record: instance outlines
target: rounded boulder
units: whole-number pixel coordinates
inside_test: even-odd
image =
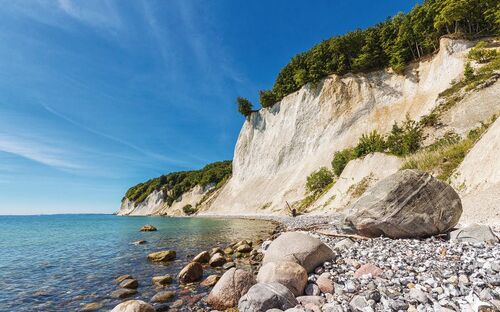
[[[235,307],[242,296],[246,294],[249,289],[256,283],[256,281],[252,273],[241,269],[231,268],[223,274],[210,293],[207,299],[207,303],[214,309],[223,310],[230,308]]]
[[[139,300],[130,300],[122,303],[121,303],[111,310],[111,312],[155,312],[155,309],[149,304],[143,301]]]
[[[257,276],[257,281],[260,283],[267,283],[276,282],[285,286],[296,296],[302,295],[307,284],[308,277],[307,272],[302,266],[294,262],[268,262],[261,267]]]

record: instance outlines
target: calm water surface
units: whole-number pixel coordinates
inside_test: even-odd
[[[197,218],[135,217],[121,217],[109,215],[55,215],[53,216],[0,216],[0,311],[79,311],[85,303],[98,302],[103,304],[102,312],[109,310],[121,300],[110,298],[109,294],[118,288],[112,279],[123,274],[130,274],[139,281],[138,295],[131,297],[148,301],[156,292],[151,283],[151,276],[167,274],[177,274],[192,255],[218,245],[223,246],[236,240],[266,238],[274,227],[273,223],[255,220]],[[167,265],[152,264],[146,260],[147,253],[162,249],[172,249],[177,251],[177,260]],[[159,230],[155,232],[139,232],[140,227],[147,223],[155,225]],[[142,239],[148,242],[144,245],[134,245],[130,242]],[[214,272],[209,269],[204,272],[205,277]],[[178,285],[175,283],[168,287],[178,290]],[[207,292],[206,288],[195,292]]]

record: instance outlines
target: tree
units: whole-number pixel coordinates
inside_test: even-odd
[[[390,133],[387,138],[386,143],[387,148],[389,152],[395,155],[402,156],[410,154],[416,152],[420,148],[421,142],[423,138],[423,131],[418,123],[410,119],[408,115],[407,118],[400,126],[395,122]]]
[[[260,93],[260,102],[263,108],[264,107],[270,107],[274,105],[277,101],[276,97],[272,90],[262,90],[258,93]]]
[[[238,106],[238,110],[242,115],[246,117],[250,115],[252,111],[253,106],[251,102],[247,99],[242,97],[237,97],[236,101]]]
[[[474,70],[469,61],[465,64],[464,73],[464,78],[466,82],[469,81],[471,81],[474,77]]]
[[[350,148],[349,149],[345,149],[337,152],[335,153],[331,164],[332,164],[333,171],[336,176],[340,176],[346,166],[350,160],[352,160],[356,158],[356,154],[354,150]]]
[[[317,194],[321,192],[329,185],[334,181],[333,173],[325,167],[321,167],[320,169],[312,173],[307,177],[306,188],[307,192],[310,193]]]
[[[363,134],[360,139],[357,146],[355,148],[355,152],[357,157],[361,157],[368,154],[376,152],[384,152],[385,148],[385,141],[383,136],[379,134],[376,130],[375,130],[368,134]]]

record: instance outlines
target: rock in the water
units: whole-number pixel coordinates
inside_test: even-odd
[[[153,262],[165,262],[174,260],[176,257],[176,252],[172,250],[164,250],[166,251],[161,251],[150,253],[148,256],[148,260],[152,261]]]
[[[495,235],[489,226],[485,225],[473,224],[461,229],[450,232],[450,239],[463,242],[478,243],[480,242],[495,243],[499,242],[499,239]]]
[[[206,287],[211,287],[215,285],[218,281],[220,278],[220,276],[215,274],[207,277],[204,281],[199,284]]]
[[[139,285],[137,280],[130,278],[131,279],[126,279],[121,282],[119,286],[122,288],[133,289],[137,289]]]
[[[211,258],[209,262],[210,266],[215,267],[219,267],[226,263],[226,260],[222,253],[215,253]]]
[[[165,302],[171,300],[174,296],[175,298],[175,292],[173,291],[161,291],[152,297],[151,302]]]
[[[122,275],[116,278],[115,280],[117,283],[121,283],[123,281],[127,279],[131,279],[134,278],[130,275],[126,274],[127,275]]]
[[[155,309],[149,304],[143,301],[139,300],[130,300],[122,303],[121,303],[111,310],[111,312],[155,312]]]
[[[115,298],[119,298],[121,299],[129,297],[136,294],[138,292],[134,289],[129,289],[123,288],[112,292],[111,295],[111,297]]]
[[[152,283],[155,285],[163,286],[172,282],[173,278],[171,275],[167,274],[168,275],[160,276],[156,276],[152,278]]]
[[[318,239],[306,234],[298,232],[287,232],[282,234],[275,240],[271,243],[266,252],[263,259],[263,263],[288,261],[297,263],[304,267],[308,273],[313,272],[314,269],[321,264],[334,258],[334,254],[332,250]]]
[[[235,307],[240,299],[256,282],[252,273],[240,269],[232,268],[224,273],[218,282],[217,282],[207,298],[207,302],[212,308],[220,310],[229,309],[227,308]]]
[[[93,311],[98,310],[102,308],[103,304],[99,302],[92,302],[94,303],[89,303],[84,305],[81,310],[82,312],[85,311]]]
[[[462,213],[462,204],[458,195],[450,185],[438,180],[427,173],[409,169],[400,171],[380,181],[352,205],[346,218],[347,223],[352,225],[360,234],[372,237],[384,235],[393,238],[405,238],[426,237],[446,232],[456,225]]]
[[[304,293],[304,289],[307,283],[308,276],[306,270],[300,265],[294,262],[268,262],[261,267],[257,276],[257,281],[260,283],[266,283],[277,282],[287,287],[295,296],[299,296]]]
[[[149,232],[150,231],[157,231],[157,228],[152,225],[148,224],[144,225],[140,230],[141,231]]]
[[[266,311],[274,308],[284,310],[295,307],[298,303],[293,294],[288,288],[281,284],[277,283],[258,283],[251,287],[246,294],[239,301],[238,308],[240,312],[255,312]]]
[[[371,275],[371,277],[376,277],[380,276],[383,272],[380,268],[370,263],[362,265],[355,271],[354,275],[355,278],[360,278],[367,275]]]
[[[184,284],[199,281],[202,279],[203,273],[203,268],[201,264],[196,262],[191,262],[183,268],[180,272],[178,276],[180,283]]]
[[[237,252],[243,253],[247,253],[251,251],[252,249],[252,247],[250,245],[246,244],[241,244],[243,245],[239,245],[236,249]]]
[[[193,258],[193,262],[204,263],[208,263],[210,259],[210,253],[207,251],[203,251]]]
[[[139,240],[132,242],[132,244],[137,245],[138,245],[146,244],[148,242],[145,240]]]

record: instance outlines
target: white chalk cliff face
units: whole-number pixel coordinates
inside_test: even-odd
[[[233,176],[214,201],[203,213],[208,214],[260,214],[279,213],[285,211],[286,202],[291,204],[303,198],[306,176],[323,165],[329,167],[334,152],[354,145],[362,134],[375,130],[384,133],[389,131],[395,121],[403,121],[407,115],[416,120],[428,113],[437,105],[436,101],[439,94],[450,86],[452,81],[460,78],[463,72],[467,50],[472,45],[469,41],[442,39],[439,53],[427,60],[414,64],[407,69],[405,75],[399,75],[387,70],[378,71],[366,74],[351,74],[340,77],[335,75],[330,76],[316,87],[306,86],[294,93],[289,95],[271,108],[254,112],[244,124],[236,145],[233,162]]]

